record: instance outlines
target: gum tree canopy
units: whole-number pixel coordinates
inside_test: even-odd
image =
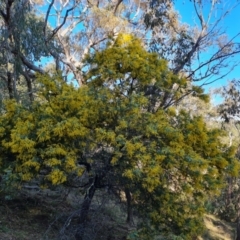
[[[234,37],[226,27],[227,17],[232,15],[239,5],[239,1],[230,1],[226,3],[222,0],[208,0],[204,1],[196,0],[186,1],[186,9],[190,9],[192,18],[188,24],[183,22],[177,8],[179,1],[167,0],[100,0],[5,0],[0,2],[0,106],[2,98],[13,98],[28,102],[34,100],[33,94],[36,90],[35,81],[36,73],[45,73],[51,70],[61,71],[62,77],[71,77],[75,84],[82,85],[84,80],[82,73],[85,69],[84,62],[86,55],[105,49],[108,41],[115,40],[120,33],[124,32],[131,33],[143,39],[145,47],[154,52],[169,62],[169,66],[174,73],[183,73],[189,82],[197,82],[204,85],[223,78],[239,65],[237,58],[240,52],[238,37],[240,33],[236,31]]]
[[[138,209],[137,214],[140,222],[144,222],[144,227],[139,226],[139,238],[144,239],[152,239],[148,229],[152,234],[159,232],[168,234],[173,233],[186,239],[191,239],[202,231],[201,218],[204,211],[204,203],[207,198],[219,192],[226,174],[236,175],[239,167],[234,157],[235,150],[223,145],[219,139],[221,132],[217,130],[209,130],[201,117],[192,117],[184,111],[177,112],[174,107],[168,107],[178,101],[187,90],[186,80],[175,75],[167,68],[167,63],[156,55],[143,49],[140,41],[129,35],[119,35],[118,39],[104,51],[98,52],[93,56],[86,59],[86,64],[89,68],[84,81],[85,85],[80,88],[67,84],[58,76],[42,75],[38,77],[39,92],[31,106],[26,107],[12,100],[6,101],[4,111],[0,118],[1,162],[1,170],[5,179],[28,181],[39,178],[43,185],[73,184],[76,178],[80,178],[84,173],[88,182],[83,187],[86,192],[79,219],[79,230],[76,234],[76,239],[82,239],[84,226],[90,204],[96,190],[106,187],[113,193],[120,191],[125,192],[128,206],[128,222],[133,220],[133,209]],[[200,88],[192,87],[196,94],[206,99]]]

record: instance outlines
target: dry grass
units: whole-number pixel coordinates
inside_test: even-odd
[[[32,239],[40,240],[44,234],[46,230],[51,219],[51,212],[46,211],[46,207],[38,206],[34,203],[30,202],[16,200],[6,201],[1,200],[0,207],[0,240],[34,240]]]
[[[199,237],[199,240],[234,240],[235,238],[235,228],[234,224],[231,224],[219,219],[216,217],[212,215],[206,215],[204,219],[207,231],[206,232],[202,237]]]
[[[52,240],[59,240],[59,230],[69,214],[74,208],[74,207],[65,202],[63,203],[53,205],[52,200],[50,205],[42,202],[36,202],[30,199],[24,199],[4,200],[0,198],[0,240],[41,240],[45,239]],[[97,232],[98,236],[94,239],[123,239],[123,237],[127,235],[129,228],[125,223],[125,215],[123,215],[122,211],[111,202],[107,202],[101,207],[98,206],[98,211],[95,210],[90,212],[89,222],[90,226],[100,225],[104,223]],[[212,215],[206,215],[204,220],[207,230],[203,236],[198,238],[198,240],[235,240],[235,225],[223,221]],[[47,238],[43,238],[50,224],[52,224],[56,218],[56,216],[64,216],[57,220],[48,233]],[[75,239],[69,236],[66,239]],[[71,194],[71,202],[73,202],[73,197]],[[91,234],[92,229],[91,228],[89,234]],[[96,203],[93,204],[97,207]],[[117,214],[118,218],[115,217]]]
[[[74,240],[74,233],[76,229],[76,217],[73,217],[69,226],[59,235],[69,216],[76,211],[77,200],[75,198],[74,194],[70,194],[65,200],[52,202],[52,196],[50,197],[46,195],[41,197],[41,201],[35,197],[29,198],[30,197],[24,198],[21,196],[15,199],[9,200],[0,197],[0,240],[58,240],[62,239],[67,240]],[[90,209],[88,220],[87,218],[88,226],[85,230],[86,239],[89,240],[107,240],[105,239],[118,240],[122,239],[127,235],[129,230],[128,226],[125,222],[126,218],[121,209],[112,202],[107,201],[104,203],[98,202],[97,194]],[[117,214],[117,219],[115,218],[115,214]]]

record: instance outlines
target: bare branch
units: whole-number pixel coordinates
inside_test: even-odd
[[[62,23],[52,31],[52,33],[50,37],[48,37],[48,41],[52,39],[55,35],[63,26],[66,22],[66,20],[68,16],[69,12],[70,12],[76,7],[71,7],[71,8],[67,10]]]
[[[50,12],[55,0],[52,0],[47,10],[47,11],[44,24],[43,31],[45,38],[46,36],[46,29],[49,16]]]
[[[192,1],[194,2],[194,8],[199,20],[200,20],[200,22],[202,29],[205,29],[206,27],[205,22],[203,16],[202,9],[202,5],[203,4],[199,3],[201,5],[200,8],[201,9],[200,13],[197,7],[196,0]]]
[[[116,15],[118,8],[123,1],[124,0],[118,0],[118,1],[115,7],[114,11],[114,15]]]
[[[28,67],[28,68],[32,70],[43,74],[44,72],[44,70],[39,67],[38,67],[28,60],[24,55],[20,53],[15,50],[10,51],[15,55],[18,55],[20,58],[23,64]]]

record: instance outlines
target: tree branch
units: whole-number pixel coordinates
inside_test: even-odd
[[[55,0],[52,0],[47,10],[47,11],[44,24],[43,31],[45,38],[46,36],[46,31],[47,23],[50,12]]]
[[[118,9],[118,8],[123,1],[124,0],[118,0],[118,1],[114,9],[114,15],[116,15],[116,13]]]
[[[24,55],[20,53],[15,50],[10,51],[16,56],[18,55],[20,58],[23,64],[29,68],[30,69],[34,71],[38,72],[42,74],[45,73],[44,70],[36,66],[31,62],[24,56],[22,56]]]
[[[62,28],[66,21],[69,13],[70,12],[76,7],[74,6],[72,7],[67,10],[62,23],[57,27],[53,30],[51,36],[46,40],[49,41],[50,41],[61,28]]]

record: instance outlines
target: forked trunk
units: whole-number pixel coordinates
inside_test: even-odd
[[[89,210],[91,203],[92,200],[96,189],[95,185],[95,181],[93,181],[93,182],[89,188],[87,190],[85,195],[84,200],[81,207],[80,215],[78,221],[78,227],[77,232],[75,235],[75,239],[78,240],[83,240],[84,234],[85,231],[87,218]]]
[[[132,202],[132,197],[129,189],[127,188],[125,188],[125,194],[127,201],[127,223],[130,225],[134,225],[133,215]]]

